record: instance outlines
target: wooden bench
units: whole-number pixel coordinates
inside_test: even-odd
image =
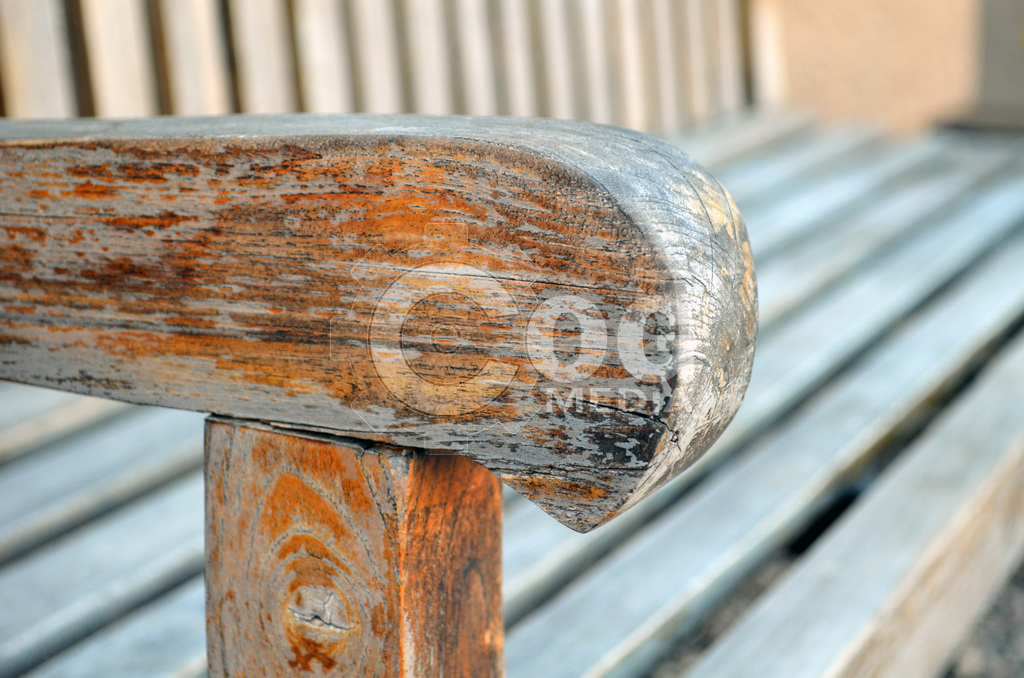
[[[735,71],[715,73],[731,40],[695,30],[695,22],[729,16],[727,3],[500,3],[450,16],[430,3],[295,3],[285,21],[282,3],[229,3],[230,51],[218,52],[223,29],[209,29],[211,52],[236,69],[196,71],[221,78],[227,110],[256,110],[257,100],[278,112],[281,91],[308,110],[424,110],[431,92],[442,92],[436,112],[470,111],[466,93],[495,91],[493,112],[553,114],[556,98],[576,116],[624,122],[628,105],[643,113],[630,125],[665,132],[703,120],[701,131],[669,136],[710,167],[732,192],[749,226],[758,271],[762,331],[750,391],[734,424],[698,465],[606,525],[585,535],[565,528],[513,492],[504,500],[503,589],[509,676],[644,675],[659,663],[673,675],[935,675],[1021,557],[1021,517],[1020,328],[1024,298],[1019,274],[1024,178],[1017,145],[944,135],[900,143],[864,129],[815,127],[802,116],[731,112],[728,83],[740,83]],[[205,674],[201,414],[117,404],[9,383],[0,394],[0,610],[0,671],[13,676],[30,667],[33,676]],[[397,45],[393,37],[338,51],[338,41],[388,26],[397,7],[406,23],[455,30],[462,50],[473,50],[473,22],[500,14],[512,36],[497,44],[556,44],[539,52],[539,67],[510,68],[513,58],[493,57],[510,71],[484,86],[449,53],[406,32],[417,58],[365,59],[371,44]],[[677,79],[668,90],[650,71],[628,84],[644,94],[619,107],[624,79],[573,78],[592,63],[576,56],[602,52],[580,40],[558,58],[557,26],[601,16],[609,8],[610,63],[627,73],[679,48]],[[253,78],[245,59],[312,59],[322,44],[339,58],[329,78],[348,73],[352,89],[311,87],[314,75]],[[72,39],[71,50],[101,50],[128,35],[144,46],[158,28],[168,50],[175,20],[144,21],[143,3],[124,3],[107,40]],[[688,42],[638,40],[628,32],[668,8],[684,17]],[[80,64],[66,68],[71,114],[108,84],[136,80],[82,75]],[[10,39],[0,42],[0,82],[8,114],[43,115],[14,107],[13,80]],[[159,93],[191,62],[180,50],[151,64]],[[751,582],[781,569],[785,574],[752,604],[732,601]],[[307,7],[343,12],[352,32],[337,30],[338,22],[310,22]],[[55,12],[84,37],[91,3],[82,3],[76,13]],[[163,92],[150,109],[119,114],[185,111]],[[159,10],[202,6],[217,27],[216,3],[166,3]],[[94,56],[86,69],[136,67]],[[0,4],[0,32],[10,28],[11,2]],[[418,83],[430,73],[449,80],[440,89]],[[740,620],[726,624],[719,619],[739,605]],[[636,23],[620,21],[637,7]],[[40,38],[19,50],[47,46]],[[46,60],[21,60],[35,70]]]

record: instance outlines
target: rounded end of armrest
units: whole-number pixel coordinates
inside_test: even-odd
[[[757,335],[757,289],[752,257],[745,226],[735,203],[718,180],[681,150],[645,135],[611,127],[557,123],[562,129],[555,133],[557,150],[546,152],[562,163],[580,170],[615,203],[624,221],[619,233],[627,231],[650,250],[650,257],[624,274],[641,288],[602,305],[598,314],[607,335],[579,320],[592,310],[586,303],[570,310],[578,329],[576,361],[591,347],[605,347],[601,366],[584,374],[569,372],[572,378],[550,392],[555,403],[571,402],[576,414],[544,423],[576,445],[585,463],[523,463],[513,455],[507,463],[484,461],[510,485],[569,527],[584,533],[610,520],[685,470],[705,453],[735,416],[749,383]]]

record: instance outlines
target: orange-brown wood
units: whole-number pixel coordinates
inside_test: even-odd
[[[246,421],[211,418],[207,426],[207,626],[210,676],[496,676],[502,673],[502,630],[500,583],[501,496],[498,480],[480,465],[462,456],[413,454],[394,448],[369,450],[341,439],[312,439]]]

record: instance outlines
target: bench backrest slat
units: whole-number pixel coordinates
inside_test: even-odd
[[[84,49],[95,114],[105,117],[136,117],[156,115],[159,111],[153,48],[145,3],[141,0],[83,0],[79,6]]]
[[[156,18],[159,23],[159,36],[158,69],[165,73],[166,104],[173,113],[195,115],[211,115],[228,113],[233,110],[228,54],[224,48],[222,23],[219,0],[160,0]]]
[[[59,0],[3,0],[0,4],[0,85],[5,114],[14,117],[39,118],[62,118],[74,115],[77,110],[73,77],[63,5]]]
[[[294,78],[295,66],[288,19],[287,7],[276,0],[230,0],[228,4],[235,60],[239,102],[243,112],[262,113],[285,113],[299,110]]]
[[[297,0],[0,0],[0,100],[5,114],[12,117],[143,116],[158,114],[280,113],[298,111],[547,116],[616,124],[654,133],[671,132],[736,110],[744,105],[743,49],[737,0]]]

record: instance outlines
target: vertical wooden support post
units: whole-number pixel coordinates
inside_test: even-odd
[[[501,495],[497,478],[468,458],[368,451],[337,440],[312,440],[251,423],[211,417],[206,428],[207,629],[210,676],[285,676],[308,675],[355,676],[502,676],[502,629],[500,581]]]

